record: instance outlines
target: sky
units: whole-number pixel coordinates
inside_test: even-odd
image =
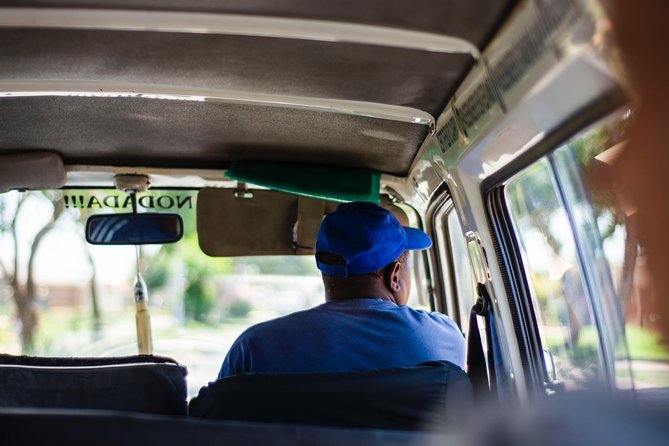
[[[82,226],[75,223],[73,218],[62,216],[59,220],[57,226],[43,239],[35,260],[35,273],[37,282],[41,284],[57,285],[64,284],[76,284],[85,282],[90,278],[91,270],[86,253]],[[136,255],[134,246],[88,246],[95,263],[98,282],[102,284],[112,284],[130,282],[136,270]],[[19,259],[21,266],[20,271],[25,271],[29,255],[30,245],[35,235],[44,224],[48,222],[51,214],[51,206],[46,200],[30,199],[25,204],[20,213],[18,223]],[[10,237],[6,236],[0,237],[0,257],[5,265],[11,266],[13,257],[13,245]],[[11,192],[6,195],[8,199],[8,211],[12,213],[19,193]],[[69,209],[65,211],[76,215],[77,210]],[[150,247],[148,249],[158,249],[158,247]]]
[[[38,283],[46,285],[79,284],[87,282],[90,277],[91,270],[86,253],[82,226],[74,222],[74,218],[61,217],[58,224],[43,240],[35,261],[36,279]],[[133,281],[133,276],[136,271],[136,256],[134,246],[101,246],[87,245],[96,265],[97,281],[101,284],[125,284]],[[36,233],[50,218],[52,208],[48,201],[36,198],[26,201],[19,217],[19,247],[21,270],[25,271],[31,241]],[[546,270],[551,268],[550,262],[551,256],[547,255],[545,243],[541,234],[530,232],[525,239],[529,260],[535,269]],[[603,244],[609,258],[615,263],[622,263],[620,256],[624,242],[624,234],[617,232]],[[9,237],[0,237],[0,258],[5,265],[11,265],[12,261],[13,246]],[[6,211],[11,213],[19,196],[15,191],[2,196],[8,201]],[[551,224],[558,226],[568,224],[557,217]],[[158,250],[160,246],[145,246],[146,251]],[[66,212],[76,215],[77,209],[67,209]],[[567,259],[574,253],[568,253]]]

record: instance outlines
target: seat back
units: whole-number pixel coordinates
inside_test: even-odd
[[[277,446],[307,445],[312,446],[400,446],[458,444],[458,439],[451,435],[447,436],[440,433],[366,429],[354,429],[314,426],[284,425],[279,424],[216,420],[204,420],[195,418],[98,411],[79,411],[68,409],[0,409],[0,431],[4,445],[94,446],[210,446],[214,445]]]
[[[52,358],[0,355],[0,407],[14,407],[116,410],[163,415],[186,415],[186,369],[172,359],[149,355],[109,358]]]
[[[189,415],[194,417],[249,421],[330,426],[415,430],[441,430],[461,422],[470,414],[473,404],[472,389],[467,375],[458,367],[448,362],[429,362],[408,368],[384,369],[361,372],[307,374],[244,374],[225,378],[209,384],[189,403]]]

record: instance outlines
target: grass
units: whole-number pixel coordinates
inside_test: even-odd
[[[636,325],[628,324],[626,330],[627,349],[629,353],[629,357],[634,360],[659,361],[669,361],[669,349],[661,341],[658,335]],[[570,355],[576,364],[581,363],[589,358],[596,358],[599,341],[598,334],[594,326],[585,326],[581,330],[577,344],[570,348]],[[554,354],[564,351],[567,337],[565,332],[554,330],[552,332],[544,331],[543,338],[544,347]],[[625,356],[624,349],[620,349],[619,353]]]
[[[126,344],[135,344],[135,324],[134,309],[128,307],[119,312],[104,314],[102,330],[94,334],[91,315],[73,308],[51,308],[41,314],[33,350],[26,354],[40,356],[67,356],[87,353],[95,355],[95,351],[109,349]],[[153,339],[166,338],[189,338],[236,335],[257,321],[249,318],[228,318],[216,324],[188,320],[181,326],[175,324],[172,313],[151,310]],[[3,351],[10,351],[9,346],[18,343],[18,337],[12,335],[13,327],[0,327],[0,338]]]
[[[135,340],[135,326],[134,307],[129,306],[113,311],[105,311],[102,315],[102,327],[98,333],[93,331],[93,321],[89,310],[82,308],[60,307],[51,307],[40,311],[38,327],[35,333],[34,347],[25,354],[40,356],[65,356],[87,354],[103,349],[113,349],[115,345],[133,344]],[[167,309],[151,308],[153,338],[214,338],[219,335],[224,338],[235,337],[249,326],[261,321],[279,316],[274,310],[258,308],[241,317],[223,317],[214,322],[200,322],[186,319],[182,325],[176,324],[172,313]],[[4,307],[0,307],[0,352],[20,354],[19,338],[16,329],[16,322],[12,314],[4,314]]]
[[[636,386],[639,387],[640,382],[646,385],[643,387],[662,388],[669,388],[669,373],[665,370],[645,370],[640,367],[635,367],[633,370],[633,374]]]
[[[666,345],[663,345],[658,335],[635,325],[628,324],[626,327],[626,334],[628,347],[631,358],[637,360],[660,361],[669,361],[669,350]]]

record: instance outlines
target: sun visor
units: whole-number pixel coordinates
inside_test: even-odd
[[[66,174],[62,159],[59,154],[52,152],[35,152],[31,153],[11,154],[0,155],[0,194],[13,189],[41,190],[61,188],[65,184],[66,178]]]
[[[275,190],[317,198],[342,202],[353,201],[366,201],[379,204],[380,178],[380,173],[375,170],[315,165],[272,162],[233,162],[226,173],[227,177],[236,180],[269,188]]]
[[[197,201],[197,229],[200,247],[204,253],[210,256],[240,256],[313,254],[317,232],[324,215],[334,210],[338,203],[319,199],[274,191],[262,190],[248,190],[242,193],[238,190],[230,189],[204,188],[199,191]]]

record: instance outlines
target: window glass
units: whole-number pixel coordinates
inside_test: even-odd
[[[468,322],[471,309],[475,301],[474,281],[466,245],[461,226],[457,213],[453,210],[447,214],[448,235],[450,243],[451,253],[451,259],[455,276],[454,279],[457,295],[457,309],[462,323],[462,327],[465,332],[468,330]]]
[[[625,201],[612,178],[612,167],[625,143],[625,135],[632,115],[632,111],[621,111],[576,136],[554,152],[519,174],[508,183],[506,193],[514,226],[519,235],[523,258],[529,279],[543,345],[554,356],[559,380],[564,379],[567,386],[578,387],[606,374],[619,389],[635,389],[638,402],[645,406],[665,405],[669,398],[669,350],[660,340],[658,326],[657,296],[652,295],[646,263],[643,234],[638,232],[634,207]],[[566,342],[558,342],[555,335],[561,331],[561,340],[566,337]],[[598,370],[596,351],[601,356]]]
[[[443,291],[447,312],[466,334],[468,329],[470,312],[475,300],[474,281],[465,239],[458,215],[450,203],[435,219],[435,240],[438,251]]]
[[[600,360],[600,344],[597,330],[587,294],[582,270],[570,221],[560,198],[559,192],[548,159],[541,159],[511,179],[504,190],[513,226],[518,237],[536,319],[543,348],[553,356],[556,377],[569,390],[596,386],[602,375]]]
[[[657,306],[658,296],[653,295],[649,283],[649,272],[647,271],[643,235],[637,231],[635,208],[624,201],[611,178],[611,168],[625,143],[625,134],[633,114],[629,111],[621,111],[600,124],[572,139],[566,147],[557,152],[558,159],[575,158],[571,165],[577,165],[588,193],[595,220],[595,228],[603,241],[603,252],[615,287],[619,316],[624,320],[626,336],[616,346],[616,362],[615,366],[618,386],[624,388],[634,387],[638,396],[637,400],[644,404],[666,404],[669,399],[669,350],[661,343],[657,325],[659,321]],[[628,383],[622,377],[631,370],[632,383]],[[602,270],[601,262],[597,262],[598,270]],[[605,297],[613,293],[604,293]]]
[[[408,258],[408,267],[412,270],[411,279],[411,287],[408,305],[413,308],[429,311],[431,310],[426,291],[427,287],[427,280],[425,268],[425,260],[423,251],[410,251]]]
[[[0,194],[0,352],[46,356],[117,356],[137,354],[135,327],[133,288],[137,267],[135,247],[130,246],[95,246],[85,243],[83,227],[87,215],[99,212],[129,212],[131,207],[126,195],[112,190],[67,190]],[[188,367],[189,395],[194,396],[199,388],[216,377],[222,361],[234,339],[247,327],[258,322],[323,303],[323,284],[312,256],[212,258],[202,253],[198,245],[195,223],[196,191],[159,191],[153,190],[139,197],[139,211],[170,211],[180,213],[184,221],[184,238],[176,243],[162,246],[145,244],[140,251],[140,268],[148,287],[155,354],[170,356]]]
[[[604,357],[604,363],[611,382],[620,385],[629,385],[630,379],[629,370],[624,362],[628,357],[623,330],[623,325],[608,263],[604,255],[601,238],[592,205],[585,191],[578,160],[572,144],[568,144],[557,150],[551,158],[560,181],[566,202],[571,214],[572,222],[580,244],[583,268],[589,278],[588,283],[592,297],[591,302],[599,316],[598,329]]]
[[[426,270],[426,257],[427,253],[424,251],[409,251],[408,266],[412,272],[411,277],[411,287],[408,305],[413,308],[420,309],[428,311],[432,310],[429,300],[427,291],[428,287],[428,278]],[[418,213],[411,206],[403,204],[397,203],[396,206],[403,210],[408,220],[408,225],[412,227],[419,227],[420,222]]]
[[[112,189],[86,190],[66,190],[0,194],[0,352],[41,356],[120,356],[137,354],[133,288],[137,271],[137,253],[133,246],[93,246],[84,241],[85,218],[94,213],[130,212],[132,207],[128,196]],[[188,367],[189,396],[195,395],[199,388],[215,378],[229,347],[241,332],[254,324],[324,303],[323,283],[313,256],[276,256],[221,258],[207,257],[199,248],[196,230],[196,190],[152,190],[138,196],[138,211],[178,212],[184,220],[184,236],[178,243],[163,245],[143,245],[139,251],[139,267],[147,284],[155,354],[172,357]],[[425,308],[424,262],[419,253],[414,253],[408,263],[416,268],[410,305]]]

